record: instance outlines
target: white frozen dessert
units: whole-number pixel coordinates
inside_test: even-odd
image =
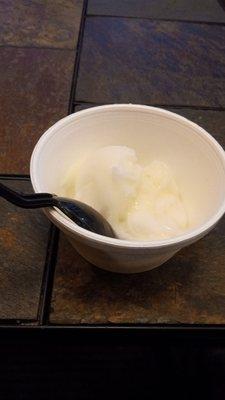
[[[141,166],[138,162],[136,154],[134,150],[125,146],[109,146],[98,149],[90,156],[86,158],[78,160],[73,170],[68,176],[65,184],[67,196],[74,198],[88,204],[101,213],[110,223],[119,238],[130,240],[158,240],[176,236],[183,232],[188,226],[188,217],[179,190],[168,165],[161,161],[155,160],[147,166]]]

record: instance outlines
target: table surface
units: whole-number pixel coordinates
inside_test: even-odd
[[[225,9],[222,1],[207,0],[191,1],[155,0],[150,2],[146,0],[88,0],[57,0],[53,2],[20,1],[15,8],[13,0],[1,2],[0,68],[1,103],[0,124],[0,179],[9,186],[25,192],[33,191],[29,180],[29,160],[33,147],[43,132],[56,121],[67,114],[96,105],[120,102],[131,102],[164,107],[187,117],[205,127],[225,148]],[[0,325],[36,327],[41,326],[119,326],[123,325],[168,326],[223,326],[225,322],[225,224],[224,218],[210,234],[190,247],[184,249],[161,267],[143,274],[124,276],[109,273],[96,268],[81,258],[57,229],[51,225],[41,211],[21,210],[0,199],[0,286]]]

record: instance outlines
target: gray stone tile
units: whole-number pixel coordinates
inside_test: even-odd
[[[70,50],[17,48],[0,48],[0,88],[1,86],[0,99],[1,108],[0,117],[0,140],[1,144],[0,149],[0,173],[29,173],[29,166],[31,154],[35,144],[44,131],[59,119],[67,115],[71,82],[74,62],[74,51]]]
[[[1,0],[0,9],[0,45],[23,46],[48,47],[74,49],[77,43],[83,4],[83,0],[31,0],[33,1],[21,0],[17,1],[13,0]]]
[[[225,56],[224,52],[225,32],[225,26],[220,26],[175,22],[167,22],[132,19],[95,17],[89,17],[86,22],[76,95],[76,102],[82,102],[107,103],[124,102],[151,104],[207,107],[225,107]]]
[[[38,311],[41,286],[46,255],[50,224],[41,210],[25,210],[17,207],[0,198],[0,302],[0,319],[32,320],[36,320]],[[31,193],[32,191],[30,182],[13,180],[7,181],[2,182],[10,187],[25,193]]]

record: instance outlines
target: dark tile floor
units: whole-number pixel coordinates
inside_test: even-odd
[[[93,17],[87,19],[85,29],[78,80],[76,96],[78,101],[102,102],[106,103],[115,102],[127,102],[162,105],[179,105],[205,107],[225,107],[225,57],[222,56],[224,47],[225,35],[225,26],[177,22],[153,21],[137,19]]]
[[[13,0],[1,0],[0,27],[0,44],[5,46],[26,47],[43,47],[69,49],[74,49],[77,43],[79,29],[83,3],[83,0],[68,0],[64,1],[60,0],[31,0],[33,1],[21,0],[17,1]]]
[[[211,0],[197,2],[164,0],[148,2],[144,0],[130,1],[89,0],[82,18],[84,31],[80,39],[70,110],[75,111],[101,103],[132,102],[164,106],[191,119],[204,127],[225,147],[225,58],[224,52],[225,32],[225,12],[220,2]],[[8,231],[2,238],[0,250],[3,255],[0,267],[0,272],[4,278],[4,290],[7,295],[3,298],[0,318],[37,320],[41,285],[45,284],[48,294],[44,305],[47,322],[55,325],[150,323],[225,324],[225,290],[224,257],[225,234],[224,218],[211,234],[199,242],[177,254],[173,259],[157,270],[137,276],[117,276],[97,269],[86,262],[74,251],[64,237],[60,235],[57,260],[55,251],[46,253],[51,264],[51,278],[56,267],[51,300],[51,282],[43,280],[49,223],[38,214],[21,212],[5,204],[1,210],[2,220]],[[30,155],[35,142],[46,128],[67,113],[72,74],[83,1],[69,1],[43,2],[1,2],[5,15],[1,24],[1,69],[0,73],[1,93],[1,149],[0,174],[21,174],[28,173]],[[13,310],[13,286],[18,294],[18,307]],[[27,303],[31,288],[35,291],[29,311]],[[15,242],[14,252],[5,252],[6,244],[11,245]],[[17,218],[27,222],[24,228],[20,228]],[[34,234],[41,240],[35,249]],[[21,190],[28,190],[27,183],[22,182]],[[35,231],[31,232],[34,219],[36,223]],[[16,257],[18,245],[20,257]],[[12,217],[15,223],[11,229]],[[8,295],[12,301],[5,301]],[[54,251],[58,247],[55,240]]]

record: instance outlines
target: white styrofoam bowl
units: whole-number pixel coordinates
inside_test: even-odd
[[[213,228],[225,212],[225,152],[215,139],[203,129],[196,124],[174,113],[159,108],[129,104],[117,104],[95,107],[75,113],[60,120],[44,133],[36,145],[32,155],[30,169],[32,184],[35,192],[47,192],[61,194],[60,183],[70,167],[75,164],[76,160],[85,153],[106,145],[125,145],[135,149],[139,160],[145,165],[155,159],[163,160],[170,166],[182,194],[191,224],[189,229],[181,235],[170,239],[153,241],[127,241],[101,236],[83,229],[65,217],[56,209],[50,208],[45,211],[50,220],[62,230],[79,253],[90,262],[104,269],[122,273],[142,272],[158,266],[166,261],[182,248],[194,242],[202,237]]]

